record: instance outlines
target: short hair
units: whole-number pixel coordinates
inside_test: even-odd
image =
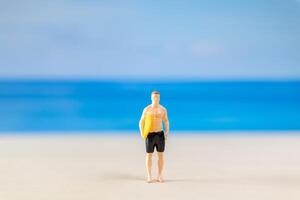
[[[157,91],[152,91],[151,95],[156,94],[160,95],[161,94]]]

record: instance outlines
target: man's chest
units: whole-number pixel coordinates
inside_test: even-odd
[[[147,114],[152,116],[153,117],[158,118],[162,118],[163,116],[163,110],[159,108],[152,108],[148,110],[147,113]]]

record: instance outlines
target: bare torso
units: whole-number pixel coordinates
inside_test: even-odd
[[[160,105],[156,106],[158,107],[153,107],[150,105],[146,107],[146,115],[150,115],[152,117],[152,121],[151,125],[150,132],[157,132],[162,130],[163,129],[162,124],[163,118],[165,113],[165,109]]]

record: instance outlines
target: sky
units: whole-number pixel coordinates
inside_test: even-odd
[[[90,79],[113,78],[148,78],[165,79],[169,78],[182,79],[296,79],[300,79],[300,0],[253,0],[249,1],[231,0],[210,0],[204,1],[198,0],[130,1],[103,0],[26,0],[0,0],[0,79],[11,78],[79,78]]]

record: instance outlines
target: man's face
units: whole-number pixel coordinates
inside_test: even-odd
[[[152,103],[159,103],[160,99],[160,95],[158,94],[152,94],[151,97]]]

